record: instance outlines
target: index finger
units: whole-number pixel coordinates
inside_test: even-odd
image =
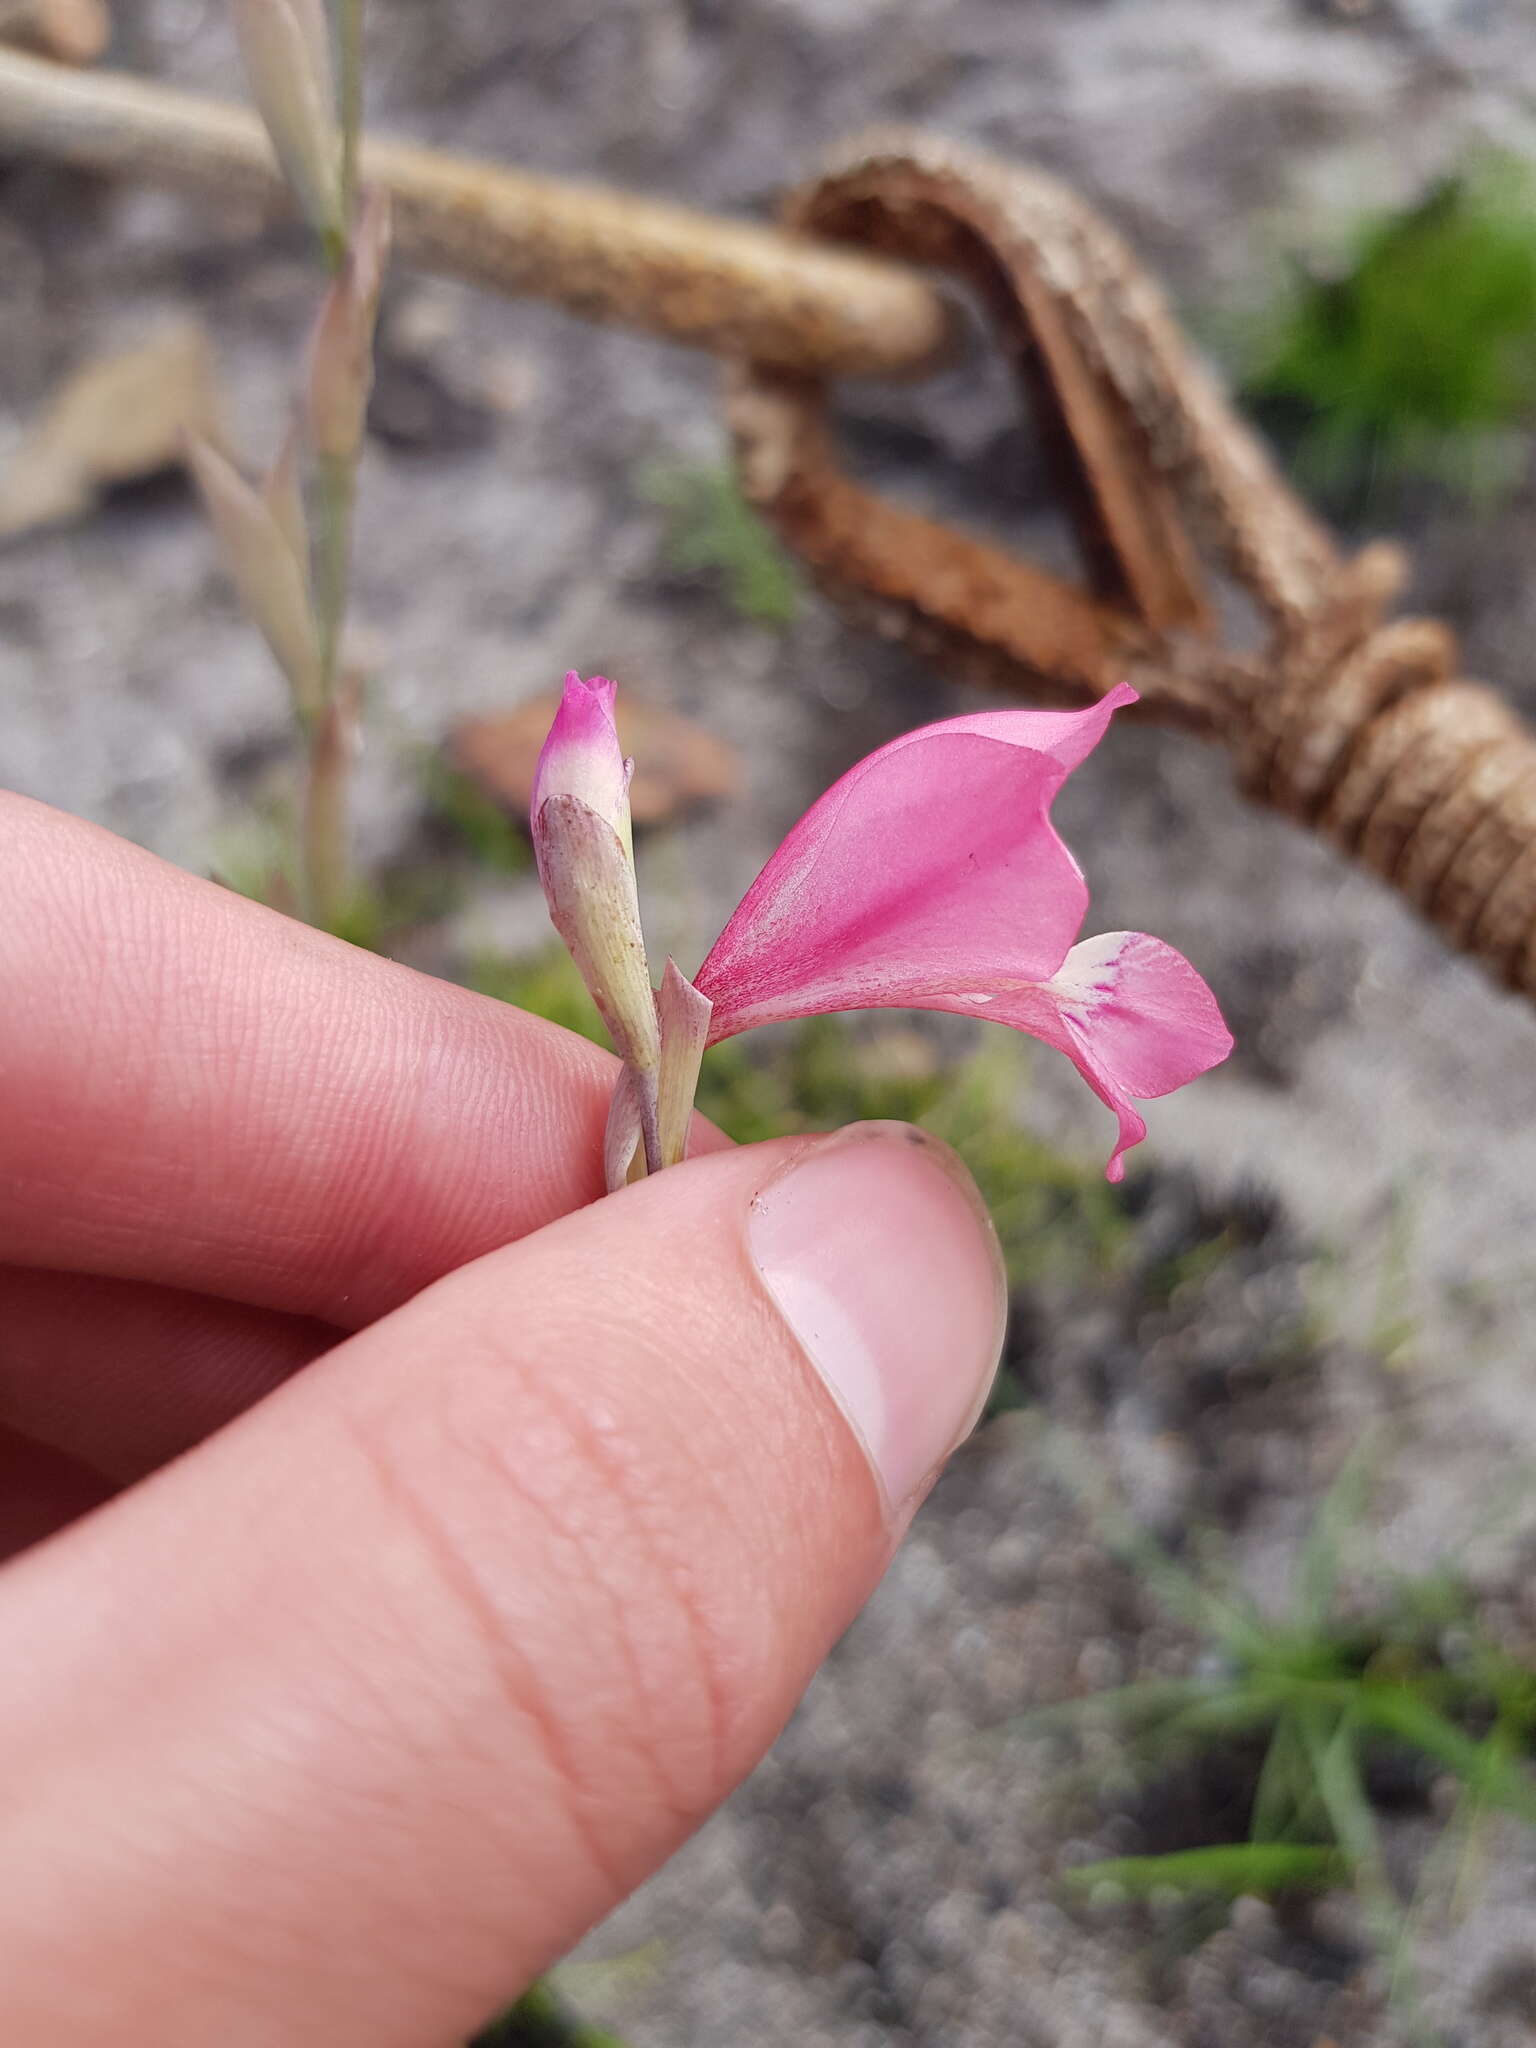
[[[542,1020],[352,948],[175,868],[99,829],[20,796],[0,794],[0,847],[7,879],[0,907],[0,1257],[13,1263],[159,1282],[357,1327],[388,1311],[440,1275],[601,1195],[601,1139],[615,1068],[611,1055]]]

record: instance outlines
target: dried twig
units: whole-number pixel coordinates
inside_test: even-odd
[[[541,297],[582,316],[720,352],[842,374],[914,374],[931,365],[949,340],[950,320],[943,301],[920,277],[889,263],[828,248],[762,226],[456,157],[409,144],[369,138],[361,148],[360,177],[392,195],[398,253],[407,261],[506,292]],[[116,175],[206,190],[213,186],[285,206],[286,194],[260,123],[244,109],[112,72],[71,74],[17,52],[0,51],[0,148]]]

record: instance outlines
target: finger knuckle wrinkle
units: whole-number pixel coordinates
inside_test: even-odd
[[[606,1885],[621,1883],[602,1831],[590,1817],[602,1804],[572,1743],[558,1688],[520,1637],[515,1608],[498,1589],[495,1571],[479,1556],[470,1516],[441,1504],[445,1498],[463,1502],[465,1490],[434,1472],[430,1485],[417,1476],[417,1456],[399,1450],[393,1429],[356,1428],[353,1435],[387,1507],[392,1527],[401,1532],[425,1566],[440,1618],[445,1611],[469,1635],[477,1665],[488,1677],[512,1724],[541,1764],[545,1781],[554,1787],[575,1842]]]
[[[621,1790],[626,1804],[660,1805],[682,1820],[695,1818],[719,1783],[726,1740],[729,1654],[668,1528],[658,1526],[654,1499],[575,1406],[499,1362],[485,1370],[465,1361],[434,1383],[429,1412],[379,1418],[363,1444],[392,1515],[425,1560],[430,1578],[468,1628],[501,1696],[540,1750],[592,1862],[616,1885],[622,1882],[603,1832],[593,1821]]]

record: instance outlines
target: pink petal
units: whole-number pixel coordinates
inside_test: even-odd
[[[1119,1137],[1107,1167],[1108,1179],[1123,1178],[1123,1153],[1145,1137],[1145,1125],[1131,1101],[1164,1096],[1222,1062],[1233,1042],[1208,985],[1183,956],[1160,940],[1141,933],[1111,933],[1073,946],[1058,974],[1041,985],[975,993],[930,1005],[1007,1023],[1065,1052],[1119,1121]]]
[[[1049,806],[1062,781],[1100,738],[1114,710],[1136,694],[1123,685],[1086,712],[1067,714],[1008,709],[940,723],[900,737],[855,766],[806,813],[763,869],[694,980],[714,1006],[710,1043],[776,1019],[869,1006],[947,1007],[952,992],[1047,980],[1061,965],[1085,913],[1088,894],[1079,869],[1049,822]]]
[[[573,795],[604,820],[628,842],[628,773],[618,738],[614,714],[616,683],[597,676],[585,682],[574,670],[566,675],[562,700],[536,765],[530,812],[536,822],[545,800],[552,795]]]

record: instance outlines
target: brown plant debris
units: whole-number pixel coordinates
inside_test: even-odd
[[[84,517],[108,489],[147,478],[181,464],[187,435],[220,440],[211,348],[202,327],[184,322],[135,347],[95,358],[74,372],[61,385],[0,476],[0,538]]]
[[[0,42],[12,43],[65,63],[81,65],[91,63],[104,53],[111,38],[112,26],[106,0],[0,0]]]
[[[740,758],[726,742],[681,715],[625,692],[616,707],[620,744],[636,763],[630,794],[632,818],[640,826],[663,823],[693,805],[732,796],[740,786]],[[558,692],[548,692],[526,702],[510,713],[464,722],[451,734],[448,750],[451,763],[510,813],[526,818],[531,799],[537,758],[559,704]]]

